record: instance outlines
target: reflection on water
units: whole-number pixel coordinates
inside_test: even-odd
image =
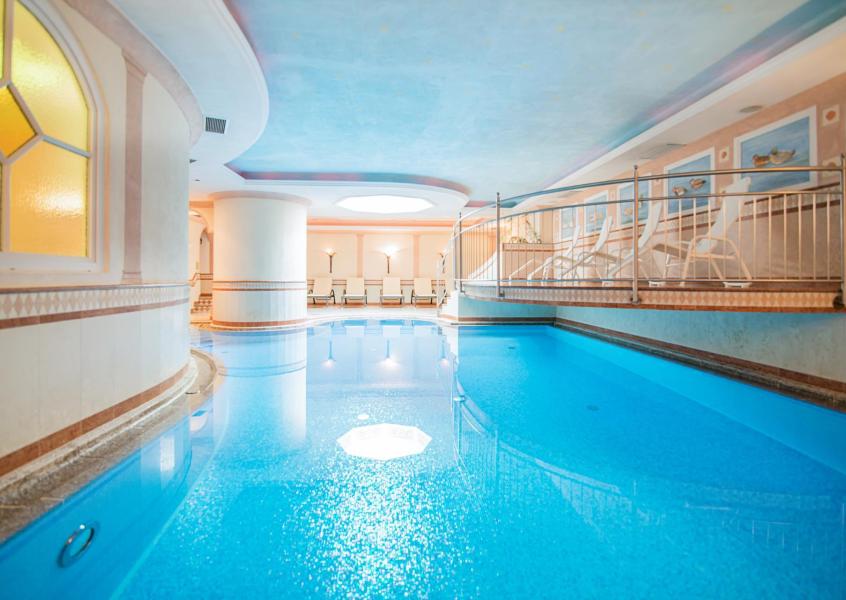
[[[730,418],[710,404],[713,393],[687,396],[676,389],[664,364],[645,357],[633,372],[623,367],[612,350],[586,347],[541,327],[446,330],[415,321],[346,321],[288,333],[197,333],[194,343],[215,355],[225,368],[213,396],[198,410],[0,549],[0,577],[15,597],[100,597],[114,591],[120,597],[397,597],[710,597],[805,596],[838,598],[846,594],[846,477],[827,461],[826,444],[807,442],[794,431],[790,446],[775,440],[789,435],[753,412]],[[93,517],[103,524],[103,536],[73,568],[58,569],[53,556],[69,530]],[[843,416],[792,403],[786,408],[811,440],[846,431]],[[738,406],[756,402],[739,383],[728,382],[720,394],[733,396]],[[767,397],[770,413],[789,400]]]

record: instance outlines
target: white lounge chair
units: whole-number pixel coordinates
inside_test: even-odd
[[[551,270],[565,266],[574,264],[574,255],[581,237],[581,229],[579,225],[575,225],[570,241],[564,250],[560,253],[546,259],[541,265],[527,276],[527,280],[533,280],[538,271],[542,271],[542,279],[548,279]]]
[[[651,250],[655,243],[653,237],[661,218],[663,201],[649,201],[647,220],[638,240],[638,277],[640,270],[640,264],[647,256],[652,254]],[[618,263],[609,270],[607,276],[610,278],[615,276],[626,267],[632,263],[633,257],[633,250],[629,249],[622,257],[610,257],[610,260],[616,260]]]
[[[411,294],[411,300],[412,304],[421,300],[429,300],[430,304],[434,304],[436,299],[436,295],[433,290],[432,282],[430,278],[415,278],[413,288]]]
[[[681,286],[685,285],[685,280],[692,264],[697,261],[706,261],[710,264],[717,276],[726,287],[737,286],[748,286],[752,278],[749,270],[742,258],[735,242],[728,237],[729,231],[739,219],[748,196],[729,196],[734,193],[746,194],[751,186],[751,178],[746,177],[733,183],[726,188],[718,214],[706,234],[694,236],[690,241],[667,242],[655,245],[654,249],[667,254],[664,270],[664,279],[668,267],[672,265],[681,265]],[[719,265],[718,261],[735,261],[747,282],[728,281]]]
[[[367,306],[367,297],[364,278],[353,277],[355,278],[347,278],[346,282],[346,286],[343,297],[343,303],[347,304],[350,300],[363,302]]]
[[[335,294],[332,285],[333,281],[331,277],[315,277],[311,292],[307,296],[315,305],[317,300],[325,300],[327,306],[330,299],[334,303],[336,303],[335,298]]]
[[[398,300],[400,304],[403,304],[404,298],[401,287],[401,280],[397,277],[385,277],[380,292],[380,303],[384,303],[385,300]]]
[[[602,251],[607,243],[613,222],[613,216],[609,215],[605,217],[596,241],[591,249],[583,252],[573,258],[572,265],[563,272],[560,277],[562,280],[571,274],[575,274],[576,269],[587,265],[587,263],[598,258],[607,258],[608,255],[603,254]]]

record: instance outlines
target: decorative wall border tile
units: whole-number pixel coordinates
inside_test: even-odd
[[[831,312],[843,310],[835,306],[840,294],[834,288],[825,290],[767,289],[717,289],[667,288],[659,289],[646,287],[639,289],[639,304],[633,304],[631,290],[627,288],[597,287],[551,287],[505,286],[501,287],[502,296],[497,299],[495,286],[489,284],[481,285],[465,283],[463,287],[466,295],[475,299],[534,304],[585,306],[644,309],[786,312]]]
[[[4,475],[23,465],[28,463],[105,424],[155,398],[175,385],[189,373],[189,365],[185,364],[175,373],[163,381],[110,407],[63,428],[38,440],[0,457],[0,475]]]
[[[91,286],[40,288],[12,288],[0,289],[0,329],[99,316],[160,308],[188,303],[190,291],[188,284],[142,284],[135,285]]]
[[[230,291],[234,292],[255,291],[303,291],[307,289],[307,284],[306,280],[294,281],[268,280],[214,280],[212,284],[212,290],[215,292],[221,292]]]
[[[281,327],[303,326],[309,319],[298,319],[283,321],[262,321],[258,322],[240,321],[222,321],[213,319],[210,326],[214,329],[255,329]]]

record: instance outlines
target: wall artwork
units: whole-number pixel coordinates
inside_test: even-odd
[[[576,208],[566,208],[559,211],[560,225],[560,240],[569,240],[573,234],[575,226]]]
[[[605,191],[586,200],[584,209],[585,221],[585,233],[592,233],[600,230],[607,215],[608,204],[595,204],[598,203],[605,203],[609,201],[609,193]]]
[[[739,137],[735,141],[735,155],[739,161],[738,167],[770,168],[792,166],[806,166],[816,163],[816,107],[808,109]],[[813,173],[805,172],[770,173],[749,174],[752,181],[750,191],[756,192],[795,188],[804,188],[814,184],[816,180]]]
[[[618,199],[622,201],[619,205],[619,225],[626,225],[632,223],[633,205],[633,193],[634,183],[630,183],[618,187]],[[642,199],[650,197],[650,181],[638,181],[639,192],[638,197]],[[647,219],[649,208],[649,201],[640,202],[638,209],[638,221],[641,222]]]
[[[713,177],[709,176],[679,176],[675,177],[671,176],[667,181],[666,195],[669,197],[667,209],[667,214],[677,214],[681,208],[682,213],[692,210],[694,206],[694,196],[696,196],[696,207],[707,207],[709,200],[708,196],[713,190]],[[678,173],[713,170],[714,155],[713,148],[705,152],[688,158],[667,167],[666,174],[671,175]]]

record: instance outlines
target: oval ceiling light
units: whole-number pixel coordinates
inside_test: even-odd
[[[432,203],[422,198],[416,197],[393,195],[368,195],[366,196],[352,196],[344,198],[336,204],[339,206],[350,211],[366,213],[385,214],[413,213],[422,211],[433,206]]]

